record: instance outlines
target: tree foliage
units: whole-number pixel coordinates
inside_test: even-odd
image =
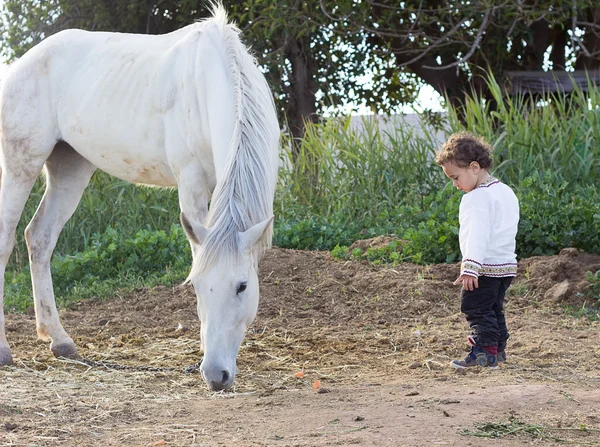
[[[498,80],[506,70],[522,71],[527,70],[597,68],[600,60],[600,8],[591,0],[558,1],[554,0],[505,1],[425,0],[409,0],[401,2],[368,0],[364,1],[345,0],[333,2],[320,0],[321,8],[328,22],[338,24],[337,28],[354,48],[361,44],[367,54],[380,56],[387,69],[382,76],[374,76],[375,84],[389,92],[391,87],[390,81],[411,73],[421,81],[433,86],[440,94],[460,100],[474,88],[484,93],[487,86],[481,74],[491,72]],[[380,109],[388,110],[397,105],[398,98],[391,96],[387,103],[381,95],[374,98],[364,91],[359,98]]]
[[[207,15],[207,9],[204,2],[192,0],[44,0],[6,0],[0,13],[2,18],[2,56],[10,61],[19,57],[44,38],[62,30],[70,28],[77,28],[95,31],[109,31],[150,34],[161,34],[173,31]]]
[[[481,0],[408,0],[399,2],[386,0],[225,0],[225,7],[243,30],[246,43],[250,45],[262,66],[278,100],[281,119],[285,118],[293,137],[303,136],[305,121],[315,121],[326,108],[363,103],[374,110],[390,112],[414,99],[421,85],[428,84],[455,103],[460,103],[472,88],[485,95],[486,84],[479,75],[488,69],[499,79],[506,70],[579,69],[598,69],[600,53],[600,9],[593,0]],[[2,30],[0,37],[3,57],[13,60],[46,36],[66,28],[158,34],[172,31],[207,15],[207,2],[197,0],[6,0],[1,10]]]

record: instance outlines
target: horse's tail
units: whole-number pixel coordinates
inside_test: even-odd
[[[228,22],[227,13],[220,2],[212,4],[213,16],[210,20],[219,28],[231,81],[233,94],[233,129],[228,152],[228,160],[223,174],[214,191],[207,222],[209,226],[213,226],[227,214],[233,220],[238,231],[243,231],[273,215],[273,197],[277,179],[279,128],[273,97],[265,78],[259,69],[255,60],[241,41],[239,29],[233,24]],[[262,253],[270,246],[272,237],[272,227],[270,225],[257,249]]]

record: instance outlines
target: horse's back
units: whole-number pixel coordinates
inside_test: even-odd
[[[175,184],[175,178],[168,165],[165,150],[165,117],[174,108],[181,116],[190,104],[182,104],[181,89],[198,87],[187,68],[193,65],[189,59],[197,56],[197,43],[201,36],[202,23],[196,23],[169,34],[156,36],[74,30],[66,30],[49,37],[31,50],[11,67],[3,85],[2,98],[3,119],[19,120],[26,116],[31,118],[31,126],[43,123],[45,134],[51,134],[58,140],[64,140],[82,155],[103,170],[130,181],[170,186]],[[153,167],[137,161],[141,159],[147,160]],[[30,91],[28,95],[23,95],[23,89]],[[26,122],[21,124],[26,133]]]

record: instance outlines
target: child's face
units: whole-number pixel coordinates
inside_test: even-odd
[[[472,162],[468,167],[460,167],[454,163],[447,163],[441,166],[446,176],[451,180],[456,188],[467,193],[476,188],[481,182],[481,178],[485,171],[481,169],[477,162]]]

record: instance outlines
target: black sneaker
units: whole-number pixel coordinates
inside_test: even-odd
[[[498,356],[498,362],[506,362],[507,357],[505,349],[506,351],[507,340],[500,340],[498,343],[498,353],[497,358]]]
[[[470,353],[466,356],[464,360],[459,360],[455,359],[451,361],[451,367],[458,369],[463,369],[476,366],[488,367],[492,369],[498,369],[498,357],[494,355],[490,354],[482,348],[478,346],[473,346]]]

